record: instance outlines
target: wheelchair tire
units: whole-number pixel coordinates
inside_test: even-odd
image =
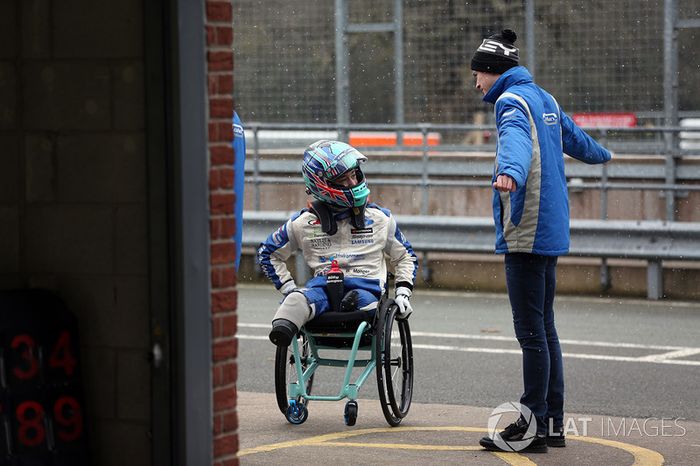
[[[377,360],[376,375],[381,406],[385,418],[391,426],[398,426],[409,410],[412,398],[413,386],[413,359],[411,338],[408,320],[398,319],[398,308],[391,299],[380,311],[376,339],[376,348]]]
[[[288,387],[289,383],[297,382],[297,374],[295,368],[293,352],[290,345],[289,347],[277,347],[275,359],[275,388],[277,403],[280,410],[287,417],[289,404]],[[301,349],[301,357],[302,369],[306,371],[307,365],[306,360],[310,353],[309,342],[305,335],[296,337]],[[306,384],[306,393],[310,395],[312,388],[314,375],[312,374]],[[297,404],[308,405],[308,401],[298,397],[294,400]]]

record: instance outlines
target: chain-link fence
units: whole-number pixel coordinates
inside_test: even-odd
[[[403,54],[404,110],[406,122],[471,123],[479,112],[491,112],[474,90],[469,63],[473,53],[483,37],[509,26],[518,32],[522,64],[532,68],[539,84],[548,89],[568,112],[634,112],[640,115],[651,115],[664,109],[663,81],[664,0],[534,0],[534,63],[527,63],[525,9],[523,0],[404,0],[403,5]],[[335,2],[331,0],[309,2],[302,0],[237,0],[234,4],[236,103],[238,111],[249,121],[335,122],[336,118],[335,21]],[[357,123],[394,123],[395,93],[394,41],[392,32],[351,33],[348,41],[350,76],[350,121]],[[700,54],[696,53],[700,29],[679,30],[679,110],[700,111]],[[393,0],[348,0],[348,20],[350,24],[386,23],[394,20]],[[679,19],[700,19],[700,0],[678,0]]]

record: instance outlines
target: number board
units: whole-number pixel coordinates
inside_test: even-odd
[[[46,291],[33,290],[29,291],[0,291],[0,465],[57,466],[88,466],[87,442],[77,321],[58,297]]]

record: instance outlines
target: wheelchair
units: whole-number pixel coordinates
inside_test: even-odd
[[[413,389],[413,358],[410,329],[408,319],[400,319],[398,306],[385,292],[373,317],[364,311],[338,312],[327,312],[315,318],[302,327],[288,347],[277,347],[275,362],[275,391],[279,409],[291,424],[301,424],[308,419],[308,406],[310,401],[339,401],[347,398],[344,413],[344,423],[349,426],[355,425],[358,414],[357,394],[374,369],[379,393],[379,400],[384,417],[389,425],[398,426],[409,411]],[[344,377],[337,395],[312,394],[315,371],[322,366],[345,367]],[[321,352],[338,349],[350,351],[346,359],[323,357]],[[355,380],[351,381],[353,368],[364,368]],[[359,350],[370,351],[368,359],[358,359]]]

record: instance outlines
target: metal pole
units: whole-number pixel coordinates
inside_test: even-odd
[[[649,260],[647,266],[647,299],[652,300],[658,300],[664,298],[663,283],[663,272],[662,261],[660,260]]]
[[[253,124],[252,128],[254,136],[254,155],[253,159],[254,177],[254,191],[255,195],[254,200],[254,207],[256,211],[260,211],[260,167],[259,144],[259,127]]]
[[[422,171],[421,178],[422,192],[421,211],[421,215],[428,215],[429,204],[428,179],[428,130],[426,126],[421,126],[422,140]]]
[[[535,14],[535,0],[525,0],[525,24],[526,46],[526,60],[528,69],[533,77],[536,75],[535,51],[535,34],[534,30]]]
[[[607,164],[602,164],[600,204],[601,202],[600,213],[600,220],[608,220],[608,168]],[[602,290],[606,293],[611,287],[611,276],[607,258],[601,258],[600,277],[600,282]],[[601,132],[600,143],[605,147],[607,140],[607,130],[602,130]]]
[[[405,115],[404,114],[404,76],[403,53],[403,8],[402,6],[403,0],[394,0],[394,57],[395,97],[395,122],[398,126],[404,124]],[[403,145],[403,129],[397,132],[397,146]]]
[[[608,220],[608,167],[607,163],[602,165],[601,182],[601,197],[600,216],[601,220]],[[605,146],[607,142],[607,130],[601,130],[601,136],[600,141],[601,145]]]
[[[428,129],[425,125],[421,127],[422,141],[422,192],[421,215],[428,215],[429,204],[428,177]],[[422,277],[425,283],[430,282],[431,276],[431,272],[430,263],[427,251],[423,253],[422,262]]]
[[[677,93],[678,77],[677,32],[676,28],[677,16],[677,0],[665,0],[664,5],[664,101],[665,127],[678,126],[678,97]],[[677,133],[672,131],[664,132],[666,151],[665,168],[666,184],[671,185],[675,184],[676,179],[675,172],[675,161]],[[674,191],[667,190],[665,193],[666,221],[675,221],[675,195]]]
[[[336,84],[336,122],[340,125],[347,125],[350,121],[349,72],[348,34],[347,33],[348,11],[347,0],[335,0],[335,40]],[[338,132],[340,140],[347,141],[347,129],[339,127]]]

